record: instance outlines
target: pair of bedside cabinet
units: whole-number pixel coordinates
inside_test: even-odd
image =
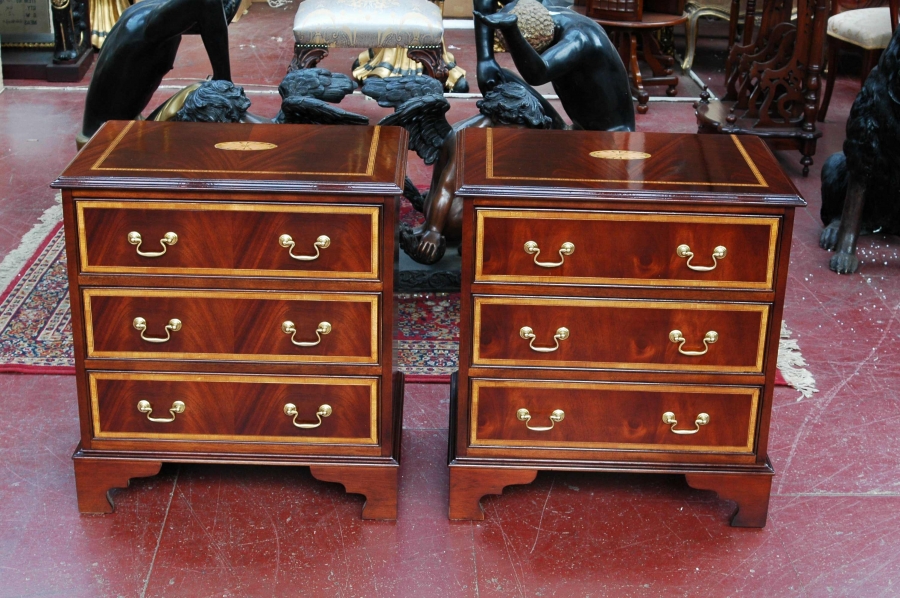
[[[393,366],[398,203],[405,175],[406,134],[391,127],[320,127],[110,122],[102,129],[54,184],[63,189],[82,440],[74,456],[79,507],[84,512],[110,512],[108,490],[157,473],[163,462],[279,464],[309,466],[315,478],[338,482],[367,498],[363,518],[396,518],[403,379]],[[458,195],[464,198],[460,367],[451,387],[450,518],[482,519],[480,499],[511,484],[530,483],[539,470],[682,473],[693,487],[712,489],[739,504],[733,525],[764,526],[773,469],[765,456],[794,208],[805,204],[763,144],[756,138],[498,129],[464,129],[457,146]]]

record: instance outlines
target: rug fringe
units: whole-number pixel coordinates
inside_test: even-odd
[[[803,367],[808,365],[801,352],[797,341],[791,338],[791,332],[787,327],[784,321],[782,321],[777,361],[777,366],[786,382],[801,393],[797,400],[811,397],[813,393],[818,392],[815,380],[811,372]]]
[[[24,266],[34,255],[38,247],[47,237],[56,225],[62,220],[61,201],[61,193],[57,192],[54,205],[44,211],[40,217],[38,224],[34,225],[22,238],[18,246],[5,256],[0,264],[0,295],[10,287],[22,270]]]

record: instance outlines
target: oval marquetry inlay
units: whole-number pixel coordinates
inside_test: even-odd
[[[268,150],[277,148],[277,145],[272,143],[251,141],[234,141],[230,142],[223,142],[215,144],[215,148],[223,150],[242,151],[253,151]]]
[[[651,157],[651,154],[641,152],[625,150],[601,150],[592,152],[589,155],[596,158],[612,160],[643,160]]]

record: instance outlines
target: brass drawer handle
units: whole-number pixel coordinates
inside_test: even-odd
[[[700,426],[708,425],[710,418],[707,413],[701,413],[697,415],[695,422],[695,429],[691,430],[676,430],[675,427],[678,423],[673,412],[665,412],[662,416],[663,423],[667,425],[671,425],[671,432],[681,435],[688,435],[695,434],[700,430]]]
[[[530,340],[529,346],[533,350],[537,352],[547,353],[556,351],[560,346],[559,341],[568,339],[570,332],[566,327],[558,328],[553,338],[555,342],[555,347],[535,347],[533,344],[536,337],[532,328],[524,326],[519,330],[520,337],[526,340]]]
[[[565,415],[564,411],[559,409],[553,411],[549,417],[552,425],[544,427],[533,427],[529,425],[529,423],[531,416],[528,410],[524,408],[522,408],[517,411],[516,415],[518,420],[525,422],[526,427],[530,430],[540,432],[548,431],[554,428],[555,424],[562,421],[564,419]]]
[[[700,351],[687,351],[682,348],[686,341],[680,330],[672,330],[669,334],[669,340],[674,343],[678,343],[678,351],[682,354],[688,356],[701,356],[706,354],[709,349],[709,345],[717,342],[719,337],[717,332],[709,330],[703,338],[704,350]]]
[[[329,237],[325,235],[320,235],[316,240],[314,244],[315,251],[315,255],[308,256],[300,255],[295,255],[292,251],[295,246],[295,243],[290,235],[284,234],[279,237],[279,245],[289,250],[289,256],[294,259],[300,261],[314,261],[320,257],[320,249],[329,248],[331,241]]]
[[[133,321],[133,327],[141,332],[141,338],[147,342],[156,343],[164,343],[170,340],[171,337],[170,332],[178,332],[182,327],[182,322],[178,319],[174,318],[169,320],[164,329],[166,333],[166,338],[148,337],[145,336],[145,332],[147,327],[147,323],[145,319],[141,317],[136,317]]]
[[[284,405],[283,410],[286,416],[293,417],[293,425],[298,428],[305,429],[311,429],[319,427],[322,423],[322,418],[328,418],[332,413],[332,407],[326,404],[320,405],[316,414],[319,423],[312,424],[310,423],[297,423],[298,412],[296,406],[290,402]]]
[[[712,266],[695,266],[690,263],[694,255],[689,246],[683,243],[676,248],[676,254],[682,258],[687,258],[687,267],[695,271],[704,272],[714,270],[718,264],[717,260],[725,258],[727,254],[727,249],[723,246],[716,246],[712,254],[713,264]]]
[[[293,338],[297,331],[295,325],[292,321],[284,321],[281,328],[284,333],[291,335],[291,342],[295,345],[301,347],[312,347],[318,345],[322,339],[322,335],[326,335],[330,333],[332,329],[332,325],[328,322],[320,322],[315,332],[318,340],[314,342],[303,342],[297,341]]]
[[[165,254],[167,250],[167,246],[176,244],[178,240],[177,234],[173,232],[167,232],[160,241],[163,249],[161,252],[143,252],[139,249],[142,243],[142,235],[134,230],[127,235],[127,239],[130,244],[137,246],[136,251],[139,256],[151,258],[159,257]]]
[[[145,413],[149,421],[157,423],[170,423],[174,421],[177,414],[182,414],[185,410],[185,404],[181,401],[174,401],[169,411],[171,414],[171,418],[155,418],[151,416],[153,410],[151,405],[147,400],[142,400],[137,403],[137,408],[141,413]]]
[[[524,248],[525,252],[531,255],[534,255],[534,263],[540,267],[549,268],[557,267],[563,265],[565,256],[574,254],[575,247],[573,243],[569,242],[564,242],[560,248],[559,253],[561,260],[555,263],[543,262],[539,262],[537,258],[540,254],[540,250],[537,243],[533,241],[529,241],[525,243]]]

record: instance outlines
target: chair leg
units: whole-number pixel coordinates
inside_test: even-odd
[[[412,60],[421,64],[425,73],[429,76],[439,81],[443,84],[446,83],[449,71],[442,58],[442,47],[409,47],[407,53],[408,57]]]
[[[865,50],[863,56],[860,87],[862,87],[872,70],[877,64],[882,50]]]
[[[648,30],[641,30],[640,34],[642,42],[642,47],[645,61],[651,69],[653,76],[642,81],[644,86],[651,85],[668,85],[666,92],[669,97],[677,95],[677,91],[678,77],[674,75],[673,65],[674,61],[669,55],[663,55],[654,33]]]
[[[288,72],[296,70],[316,67],[317,64],[328,55],[328,50],[326,47],[312,46],[302,46],[299,44],[295,44],[294,49],[294,57],[288,68]]]
[[[837,51],[838,41],[831,39],[826,41],[828,45],[827,58],[827,77],[824,91],[822,95],[821,106],[818,112],[817,120],[824,123],[833,90],[835,82],[837,67]]]
[[[649,101],[649,94],[644,88],[637,52],[637,38],[635,32],[631,31],[626,34],[629,38],[629,61],[631,80],[634,94],[637,96],[638,104],[636,111],[640,114],[645,114],[649,109],[648,103]]]
[[[694,60],[699,24],[699,19],[698,10],[693,11],[685,25],[686,31],[686,44],[685,57],[681,65],[684,72],[688,71],[691,67]]]
[[[729,20],[728,52],[730,53],[733,46],[735,45],[737,37],[737,31],[740,9],[740,0],[732,0],[730,9]]]

